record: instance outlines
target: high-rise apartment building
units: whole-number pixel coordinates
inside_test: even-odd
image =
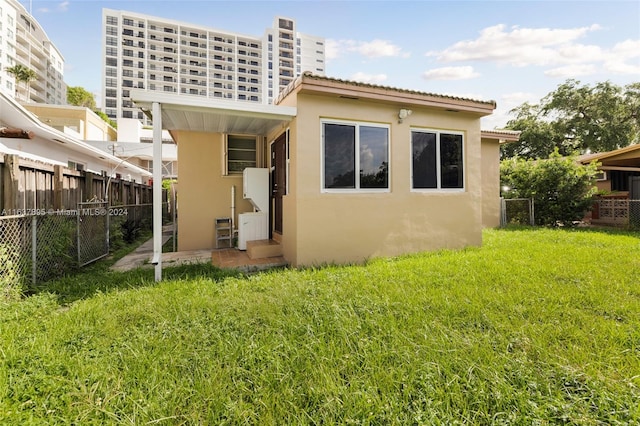
[[[146,122],[145,116],[133,104],[130,97],[130,90],[136,88],[182,95],[197,96],[210,99],[221,99],[269,104],[295,77],[306,71],[321,75],[325,74],[325,46],[323,38],[300,34],[296,30],[294,20],[276,16],[272,29],[268,28],[261,38],[132,12],[103,9],[103,105],[105,113],[112,119],[125,118],[136,118]]]
[[[18,0],[0,0],[0,90],[20,101],[53,104],[66,104],[66,86],[63,79],[64,59],[56,47],[49,39],[43,29]],[[35,71],[36,78],[27,83],[17,81],[14,75],[6,70],[16,65],[21,65]]]

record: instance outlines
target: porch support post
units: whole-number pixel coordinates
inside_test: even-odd
[[[153,128],[153,256],[152,263],[155,268],[155,282],[162,281],[162,129],[161,104],[157,102],[153,102],[152,106]]]

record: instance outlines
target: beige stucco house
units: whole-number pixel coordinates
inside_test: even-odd
[[[362,262],[369,258],[440,249],[482,245],[482,227],[499,225],[499,143],[518,139],[515,132],[481,131],[480,118],[494,112],[495,103],[359,83],[305,74],[294,81],[273,105],[253,105],[215,100],[206,101],[139,91],[131,95],[143,110],[154,113],[154,125],[169,130],[177,143],[180,166],[180,193],[178,223],[178,250],[214,249],[216,245],[215,218],[232,216],[235,229],[239,226],[240,215],[253,210],[252,204],[243,198],[244,186],[242,171],[244,167],[268,168],[270,174],[268,225],[268,239],[274,240],[291,266]]]

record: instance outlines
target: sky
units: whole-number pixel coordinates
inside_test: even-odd
[[[496,101],[498,107],[492,116],[483,118],[482,129],[502,128],[512,116],[509,111],[525,102],[535,103],[570,78],[586,84],[608,81],[621,86],[640,81],[640,1],[514,1],[304,1],[128,0],[21,0],[65,58],[65,82],[70,86],[80,86],[95,94],[99,105],[101,88],[101,17],[103,8],[131,11],[258,37],[271,27],[275,16],[284,16],[296,20],[297,32],[326,38],[326,76],[424,92]]]

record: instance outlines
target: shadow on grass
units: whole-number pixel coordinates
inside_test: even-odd
[[[156,285],[153,268],[139,268],[125,272],[118,272],[109,270],[110,263],[104,262],[104,264],[98,264],[87,267],[74,274],[63,277],[37,285],[29,290],[28,295],[40,293],[50,293],[56,295],[60,304],[68,304],[78,300],[90,298],[98,293],[131,289]],[[168,281],[202,279],[218,282],[228,277],[237,277],[244,276],[241,272],[229,269],[220,269],[208,263],[202,263],[163,268],[163,280]]]
[[[116,261],[132,252],[152,235],[148,232],[140,235],[136,241],[130,244],[121,244],[116,247],[112,255],[95,263],[70,272],[64,276],[34,285],[29,285],[24,293],[26,297],[40,293],[48,293],[56,295],[60,304],[68,304],[78,300],[89,298],[98,293],[131,289],[155,285],[154,269],[148,266],[124,272],[117,272],[109,269]],[[239,277],[243,275],[240,271],[228,269],[220,269],[208,263],[197,263],[163,268],[163,280],[183,280],[204,279],[218,282],[227,277]]]

